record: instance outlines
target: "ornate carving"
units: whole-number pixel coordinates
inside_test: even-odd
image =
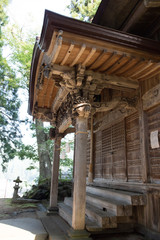
[[[62,77],[62,80],[58,83],[62,86],[64,86],[70,90],[68,91],[74,91],[72,90],[76,89],[76,87],[75,74],[72,72],[66,72],[68,73],[63,73],[59,75]]]
[[[65,102],[63,102],[57,112],[56,122],[56,126],[60,126],[65,118],[71,118],[72,120],[73,125],[74,123],[74,118],[78,116],[82,116],[86,118],[88,118],[91,110],[91,106],[88,99],[85,98],[80,96],[79,94],[73,94],[69,93]]]
[[[121,100],[121,107],[124,103],[124,108],[135,108],[138,102],[138,96],[136,96],[132,98],[123,97]]]
[[[160,104],[160,84],[157,84],[156,86],[152,88],[148,91],[142,96],[143,104],[143,110],[148,110],[148,109],[153,107],[158,104]]]
[[[76,85],[77,87],[81,87],[82,85],[82,83],[84,79],[85,70],[85,66],[82,66],[80,63],[78,66],[77,64],[76,73]]]
[[[41,119],[43,121],[52,122],[50,123],[55,124],[55,114],[54,114],[49,110],[51,109],[43,108],[39,108],[37,105],[37,103],[34,108],[34,112],[33,116],[38,119]]]

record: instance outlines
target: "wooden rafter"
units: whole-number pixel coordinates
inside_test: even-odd
[[[86,45],[84,43],[81,47],[80,51],[79,52],[74,60],[70,65],[70,67],[73,67],[78,61],[81,56],[85,50],[86,49]]]
[[[99,63],[100,62],[101,62],[106,55],[107,50],[103,50],[103,51],[100,55],[91,65],[91,66],[88,67],[91,69],[97,68],[96,67]]]
[[[111,66],[109,70],[107,70],[108,75],[109,74],[113,74],[114,72],[118,72],[116,71],[118,70],[122,67],[129,61],[129,57],[125,55],[123,55],[122,59],[118,61],[112,66]]]
[[[82,64],[82,66],[86,66],[89,61],[92,57],[96,51],[96,48],[92,48],[90,52],[87,57]]]
[[[148,72],[148,68],[150,68],[153,64],[154,63],[150,61],[143,67],[142,67],[134,73],[133,72],[130,76],[131,78],[136,76],[143,72],[143,71],[147,70]]]
[[[150,78],[156,75],[158,71],[159,73],[160,69],[160,64],[156,64],[155,66],[144,74],[141,76],[137,78],[140,79],[140,80],[146,78],[144,77],[149,78]]]
[[[69,57],[74,47],[74,45],[72,42],[68,49],[66,54],[60,65],[64,65]]]
[[[96,70],[90,74],[94,76],[94,80],[99,87],[98,92],[105,87],[110,86],[114,88],[122,88],[131,90],[137,89],[139,86],[137,79],[143,80],[146,76],[148,78],[158,74],[159,69],[158,65],[160,60],[160,46],[157,42],[110,29],[108,29],[91,24],[64,17],[46,10],[46,12],[42,32],[40,40],[35,47],[34,51],[31,71],[30,98],[30,106],[29,111],[33,113],[33,109],[37,101],[39,93],[47,94],[43,88],[41,92],[37,88],[40,77],[44,77],[40,71],[42,66],[46,67],[53,66],[49,77],[53,82],[52,74],[58,75],[56,81],[62,81],[64,73],[71,72],[75,73],[75,68],[73,68],[76,64],[80,64],[86,67],[85,75],[89,76],[88,71]],[[104,75],[101,73],[96,73],[98,71],[107,73]],[[149,66],[149,60],[154,62]],[[70,85],[70,81],[68,78],[68,82]],[[56,68],[58,64],[59,69]],[[56,96],[53,101],[58,97]],[[54,106],[55,102],[51,105]],[[59,67],[65,67],[62,69]]]

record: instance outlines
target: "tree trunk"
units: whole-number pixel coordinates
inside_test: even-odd
[[[37,144],[38,148],[39,164],[39,179],[47,179],[51,178],[51,160],[49,152],[49,145],[47,143],[48,137],[46,133],[45,134],[44,129],[43,122],[41,121],[36,119],[36,130]]]

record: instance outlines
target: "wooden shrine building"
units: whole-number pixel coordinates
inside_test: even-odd
[[[41,36],[37,41],[34,48],[31,69],[29,111],[35,118],[50,122],[53,127],[50,135],[55,139],[54,150],[54,155],[50,199],[50,209],[54,211],[59,210],[59,214],[71,225],[74,230],[87,230],[91,232],[102,231],[127,231],[128,226],[145,235],[147,239],[160,239],[160,44],[158,40],[160,35],[160,1],[136,0],[129,1],[125,0],[106,0],[101,2],[92,24],[62,16],[46,10]],[[74,181],[73,198],[66,198],[64,203],[57,205],[57,192],[61,138],[75,128]]]

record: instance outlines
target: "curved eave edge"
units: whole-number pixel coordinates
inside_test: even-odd
[[[33,114],[34,94],[35,80],[37,67],[40,55],[42,51],[47,53],[52,37],[54,30],[61,30],[79,35],[86,37],[93,38],[98,40],[105,41],[125,47],[129,47],[135,49],[149,52],[159,56],[160,52],[160,43],[155,41],[140,37],[126,33],[111,29],[103,27],[93,24],[84,22],[74,19],[60,15],[51,11],[45,10],[45,15],[41,35],[39,43],[36,42],[34,47],[32,59],[30,75],[29,98],[28,112],[31,116]]]
[[[28,110],[28,112],[31,116],[32,115],[34,100],[35,80],[37,67],[39,58],[41,51],[39,47],[39,44],[36,42],[34,46],[32,58],[31,65],[30,75],[29,92]]]
[[[42,50],[46,52],[48,50],[52,36],[54,30],[61,30],[72,33],[80,35],[86,37],[93,38],[98,40],[105,41],[115,44],[122,45],[120,46],[128,47],[139,50],[146,51],[152,53],[156,55],[160,54],[160,43],[156,41],[134,35],[100,26],[92,23],[82,22],[82,21],[63,16],[53,12],[46,10],[45,13],[44,21],[40,40],[40,46]]]

